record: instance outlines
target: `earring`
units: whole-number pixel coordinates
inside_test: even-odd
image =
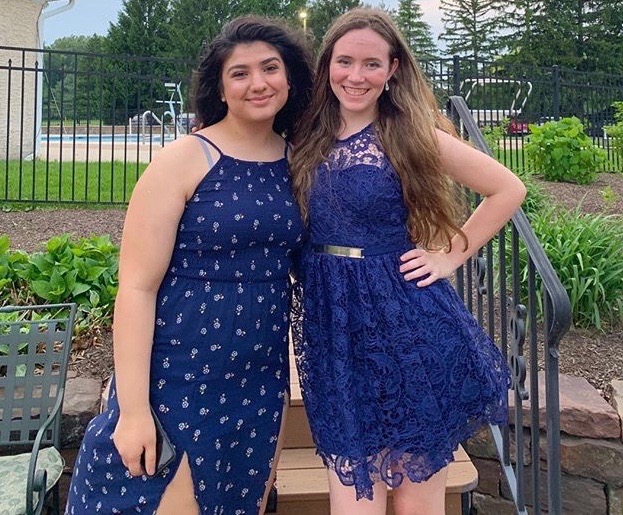
[[[384,89],[386,90],[384,91],[389,91],[390,87],[389,89],[389,84],[387,80],[385,83]]]

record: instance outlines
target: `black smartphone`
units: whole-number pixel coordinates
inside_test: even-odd
[[[154,421],[156,433],[156,469],[154,475],[147,474],[145,467],[145,457],[144,452],[141,458],[141,464],[147,476],[152,477],[161,473],[175,458],[175,448],[171,442],[152,407],[150,406],[152,417]]]

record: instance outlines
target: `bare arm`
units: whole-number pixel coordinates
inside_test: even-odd
[[[400,268],[407,280],[418,279],[427,275],[425,279],[418,281],[417,286],[426,286],[438,279],[449,276],[491,238],[512,216],[519,207],[525,197],[525,188],[521,181],[509,170],[497,161],[457,139],[441,131],[437,131],[442,163],[445,170],[454,180],[479,193],[484,199],[461,228],[468,239],[468,246],[466,250],[460,236],[453,237],[452,251],[431,252],[420,249],[411,250],[401,256],[403,263]]]
[[[201,170],[205,171],[206,165],[195,141],[180,140],[165,147],[146,169],[134,189],[125,220],[121,246],[119,274],[119,289],[116,300],[113,332],[115,372],[120,415],[114,436],[115,444],[131,474],[136,475],[143,473],[140,463],[141,454],[145,452],[146,469],[152,474],[155,466],[155,432],[149,409],[149,389],[150,361],[155,321],[155,308],[157,292],[170,260],[176,236],[177,227],[187,199],[193,192]]]

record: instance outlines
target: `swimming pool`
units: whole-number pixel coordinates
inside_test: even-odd
[[[101,134],[95,134],[83,135],[79,134],[47,135],[42,135],[42,142],[59,143],[105,143],[110,144],[114,143],[123,144],[127,143],[132,144],[140,143],[147,144],[161,144],[162,140],[160,133],[154,133],[151,134],[147,133],[143,136],[138,134]],[[165,135],[163,143],[167,143],[176,139],[171,135]]]

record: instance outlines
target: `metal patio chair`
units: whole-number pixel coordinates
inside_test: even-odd
[[[58,481],[63,471],[64,461],[60,453],[60,424],[65,383],[76,308],[75,303],[37,306],[12,306],[0,307],[0,513],[4,515],[41,514],[47,501],[51,499],[53,512],[60,513]]]

